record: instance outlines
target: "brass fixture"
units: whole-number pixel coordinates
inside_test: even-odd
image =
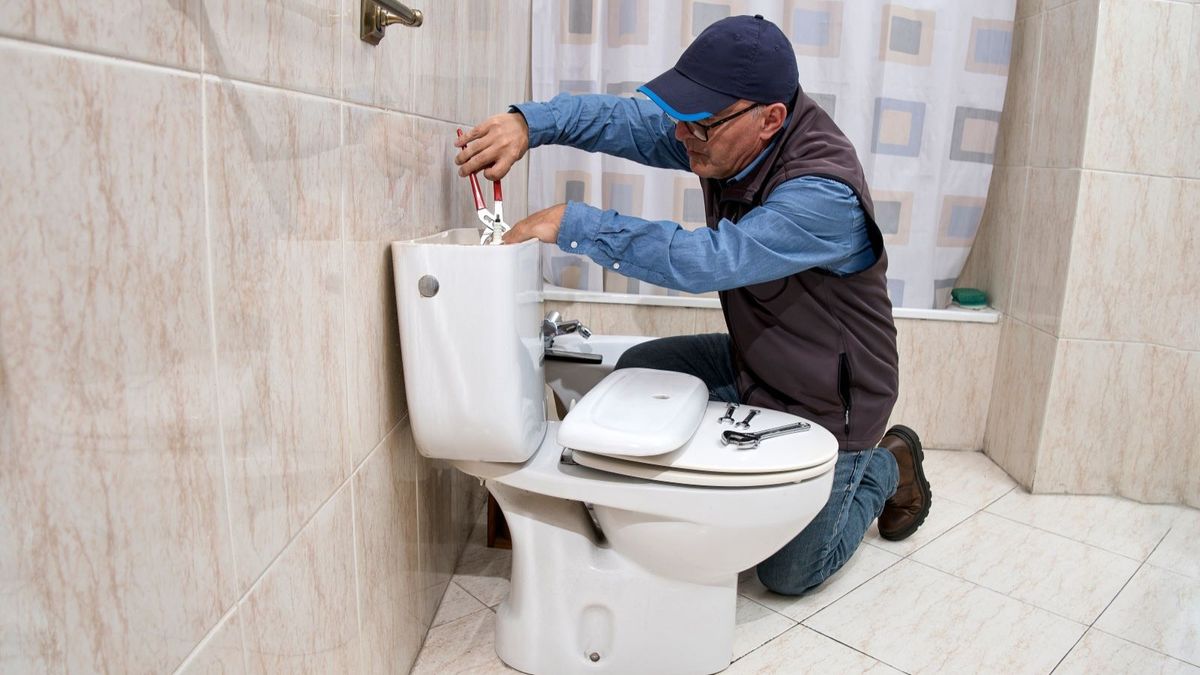
[[[394,24],[400,24],[412,27],[420,27],[423,22],[423,13],[419,10],[411,9],[396,0],[361,0],[361,16],[360,39],[373,45],[378,45],[385,35],[385,27]]]

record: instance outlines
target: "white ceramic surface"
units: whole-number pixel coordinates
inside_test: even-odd
[[[495,650],[504,663],[528,673],[621,673],[716,672],[729,664],[733,648],[737,573],[770,555],[799,533],[826,504],[837,450],[830,434],[810,433],[829,460],[806,479],[780,486],[731,489],[690,487],[621,476],[563,461],[563,447],[556,441],[561,424],[545,420],[539,247],[535,242],[504,247],[478,246],[477,230],[464,228],[393,245],[397,306],[408,402],[418,450],[426,457],[449,461],[466,474],[483,478],[504,511],[514,543],[509,597],[497,608]],[[695,377],[623,370],[600,383],[595,397],[581,391],[582,444],[602,435],[612,451],[636,451],[647,435],[660,435],[652,451],[661,453],[689,440],[706,408],[707,390]],[[446,587],[440,579],[430,579],[431,596]]]

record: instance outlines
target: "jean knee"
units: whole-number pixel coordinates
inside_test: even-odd
[[[646,347],[647,343],[642,343],[633,346],[623,352],[614,366],[614,370],[618,369],[638,367],[647,368],[653,368],[652,350]]]
[[[756,574],[760,582],[769,590],[777,594],[791,596],[799,596],[819,585],[829,575],[823,573],[825,566],[819,560],[793,561],[789,564],[780,564],[780,562],[769,559],[756,567]]]

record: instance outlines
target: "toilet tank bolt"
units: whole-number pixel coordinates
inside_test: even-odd
[[[600,654],[596,652],[593,652],[589,654],[589,659],[593,662],[598,662],[600,659]]]

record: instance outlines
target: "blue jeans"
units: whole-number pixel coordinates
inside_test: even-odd
[[[806,528],[781,549],[757,566],[757,576],[768,589],[784,595],[800,595],[817,586],[843,566],[858,547],[871,523],[879,516],[887,499],[894,494],[899,479],[897,463],[891,453],[882,448],[870,448],[860,451],[840,452],[836,466],[831,494],[825,506]],[[640,367],[689,373],[703,380],[708,385],[710,401],[739,402],[733,371],[730,340],[727,334],[705,334],[657,339],[634,346],[623,354],[614,368]]]

